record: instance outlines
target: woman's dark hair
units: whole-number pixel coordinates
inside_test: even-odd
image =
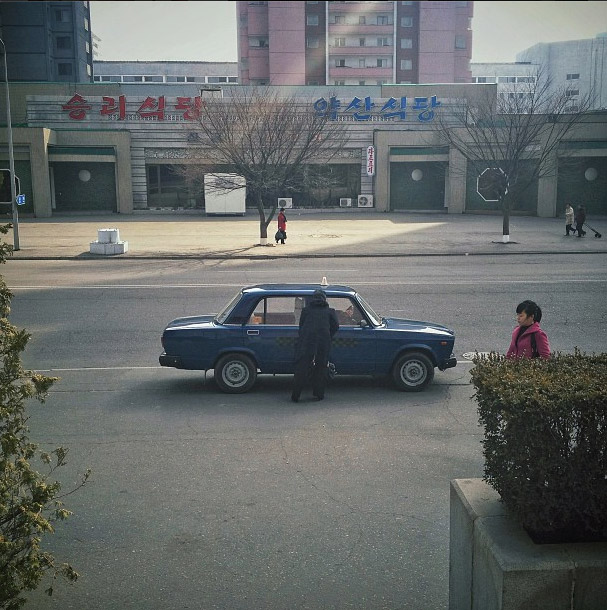
[[[516,313],[519,314],[523,312],[529,316],[533,316],[535,322],[540,322],[542,317],[542,312],[540,307],[534,302],[529,300],[525,300],[518,305],[516,309]]]

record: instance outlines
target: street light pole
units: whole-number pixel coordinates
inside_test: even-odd
[[[7,54],[4,42],[0,37],[0,42],[2,46],[4,61],[4,71],[6,91],[6,113],[8,136],[9,162],[11,195],[13,222],[13,250],[17,251],[20,250],[19,238],[18,215],[16,197],[17,199],[14,163],[14,155],[12,129],[9,87],[7,65]]]

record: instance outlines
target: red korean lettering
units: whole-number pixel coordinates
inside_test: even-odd
[[[62,111],[68,111],[68,115],[71,119],[76,120],[82,120],[86,117],[87,111],[91,109],[91,105],[87,104],[85,99],[77,93],[66,104],[62,105]]]
[[[177,102],[175,106],[176,110],[186,110],[183,115],[184,119],[191,120],[196,120],[200,117],[202,105],[202,100],[200,96],[198,96],[193,98],[193,104],[192,102],[192,98],[188,97],[177,97]]]
[[[118,114],[118,120],[124,120],[126,115],[126,97],[122,94],[118,99],[118,104],[116,104],[115,98],[103,96],[103,103],[100,112],[101,115],[111,115]]]
[[[155,117],[159,120],[164,120],[165,104],[165,97],[161,95],[158,99],[151,97],[147,97],[145,101],[141,105],[137,112],[141,118],[150,118]]]

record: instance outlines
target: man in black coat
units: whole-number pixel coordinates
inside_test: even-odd
[[[295,370],[294,381],[291,398],[293,402],[298,402],[303,388],[305,386],[312,368],[312,385],[314,397],[318,400],[323,400],[327,378],[327,371],[328,359],[332,338],[340,327],[335,310],[328,306],[326,295],[323,290],[315,290],[307,306],[302,310],[299,325],[299,335],[295,355]]]

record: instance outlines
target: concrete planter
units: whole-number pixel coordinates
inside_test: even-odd
[[[582,543],[535,545],[518,522],[511,516],[495,490],[481,479],[457,479],[450,482],[450,555],[449,610],[607,610],[607,543]]]

